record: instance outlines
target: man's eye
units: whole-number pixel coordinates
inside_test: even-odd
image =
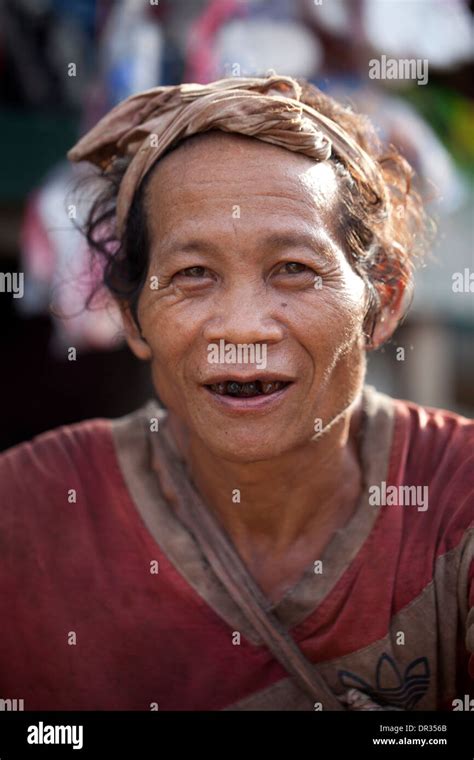
[[[176,275],[181,275],[185,277],[193,278],[197,278],[205,276],[206,271],[205,267],[199,266],[192,266],[179,271]]]
[[[297,274],[310,270],[306,265],[299,262],[288,262],[282,265],[282,271],[287,274]]]

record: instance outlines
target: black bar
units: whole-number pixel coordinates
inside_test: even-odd
[[[345,751],[349,757],[399,758],[448,758],[452,760],[474,760],[474,714],[469,712],[373,712],[136,712],[0,712],[0,760],[23,760],[27,758],[129,758],[133,760],[172,758],[175,754],[192,760],[203,755],[224,758],[237,752],[242,753],[243,760],[261,748],[267,758],[270,750],[291,752],[288,759],[301,755],[307,755],[309,760],[334,759]],[[56,732],[55,727],[82,727],[82,749],[79,729]],[[51,739],[69,739],[70,743],[45,743]],[[28,738],[44,740],[42,744],[28,743]],[[79,748],[74,751],[72,743]]]

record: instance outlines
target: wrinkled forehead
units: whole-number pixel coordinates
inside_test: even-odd
[[[192,137],[160,160],[153,169],[146,188],[146,212],[152,247],[160,256],[168,248],[173,250],[188,246],[189,241],[219,241],[223,245],[258,251],[261,242],[269,238],[287,239],[302,234],[312,236],[329,250],[344,244],[338,212],[339,182],[332,161],[318,162],[304,155],[247,137],[215,132]]]
[[[258,197],[292,199],[296,202],[332,205],[338,194],[338,180],[332,161],[317,161],[303,154],[294,152],[250,137],[216,131],[211,131],[190,137],[164,156],[152,169],[147,177],[146,190],[148,203],[158,201],[160,196],[172,194],[177,200],[185,195],[187,199],[200,200],[213,194],[218,198],[249,200]]]

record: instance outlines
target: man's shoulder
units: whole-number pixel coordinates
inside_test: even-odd
[[[474,481],[474,420],[450,410],[423,405],[408,400],[391,397],[368,386],[366,390],[370,396],[372,409],[377,413],[391,414],[394,421],[392,443],[392,455],[404,466],[414,465],[420,472],[433,471],[439,466],[446,466],[454,461],[458,464],[465,461],[471,464],[471,474]]]
[[[461,550],[471,533],[474,520],[474,421],[464,416],[445,409],[421,405],[407,400],[384,397],[383,402],[391,404],[394,421],[386,482],[377,486],[387,505],[383,510],[388,520],[395,509],[400,513],[404,547],[429,555],[428,546],[434,548],[437,556],[457,548]]]
[[[415,474],[428,483],[438,483],[440,488],[450,482],[461,484],[465,492],[471,491],[471,499],[474,495],[474,421],[460,414],[445,409],[419,405],[413,402],[398,399],[394,400],[396,415],[393,446],[400,463],[406,471]]]
[[[422,405],[409,400],[399,399],[393,399],[396,409],[402,414],[409,419],[412,434],[428,430],[434,437],[450,439],[453,435],[458,435],[462,437],[466,440],[472,440],[474,437],[474,420],[456,412],[443,408],[438,408],[427,405]]]
[[[145,410],[150,409],[148,404],[125,416],[115,419],[95,418],[61,426],[42,433],[28,441],[15,445],[0,454],[0,507],[13,506],[25,501],[31,505],[38,502],[53,504],[56,498],[64,499],[64,494],[79,490],[84,494],[93,495],[103,493],[121,483],[120,468],[117,459],[114,430],[123,426],[138,429]]]
[[[58,475],[61,471],[75,469],[79,464],[81,459],[85,454],[106,446],[110,435],[110,420],[100,418],[96,418],[58,427],[48,431],[41,433],[29,440],[13,446],[0,454],[0,471],[2,475],[2,482],[5,483],[5,479],[21,472],[25,478],[34,473],[37,477],[41,471],[45,475],[50,466]]]

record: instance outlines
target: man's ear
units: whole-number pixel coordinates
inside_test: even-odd
[[[375,350],[385,343],[392,336],[406,312],[411,300],[413,289],[412,283],[405,284],[399,281],[391,288],[390,297],[381,310],[374,328],[372,339],[367,346],[367,350]]]
[[[136,357],[146,361],[151,359],[152,355],[150,347],[143,336],[132,314],[128,305],[121,305],[120,308],[122,316],[125,337],[129,347]]]

